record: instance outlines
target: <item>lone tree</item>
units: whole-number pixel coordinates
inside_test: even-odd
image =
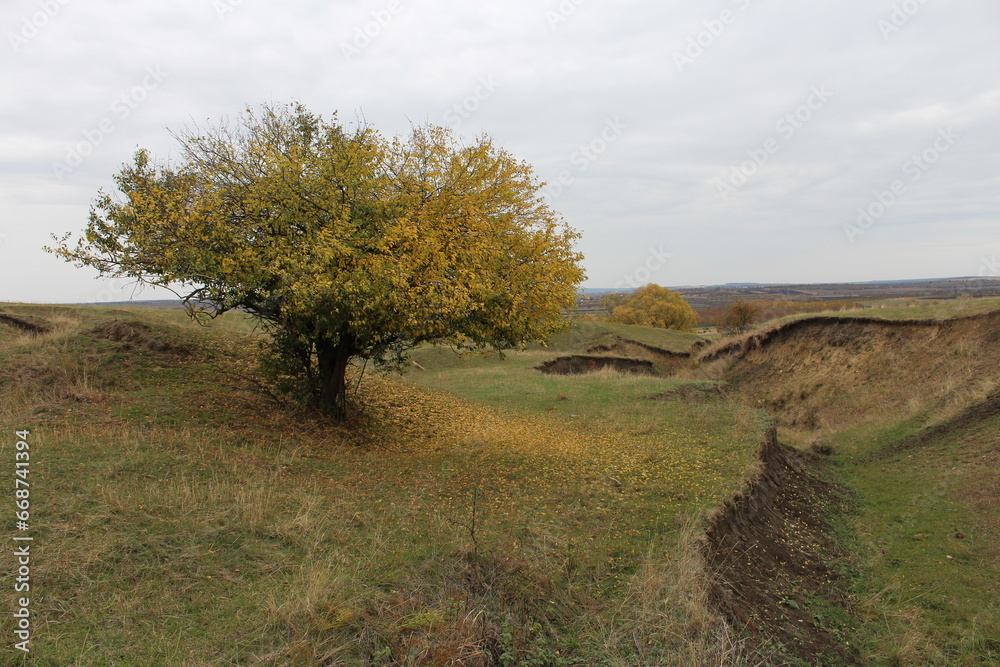
[[[612,293],[602,297],[602,304],[609,312],[607,321],[615,323],[629,324],[670,329],[689,330],[697,323],[697,314],[679,293],[651,283],[637,289],[629,294]]]
[[[750,303],[742,299],[737,299],[727,310],[722,322],[722,331],[727,334],[742,334],[749,330],[757,319],[758,313],[757,308]]]
[[[84,234],[73,246],[67,233],[49,251],[81,266],[95,267],[102,275],[132,278],[140,283],[170,288],[182,297],[192,316],[213,317],[234,309],[246,310],[265,324],[273,342],[269,358],[295,380],[313,405],[340,420],[346,409],[345,372],[353,358],[384,364],[401,363],[409,349],[426,342],[446,343],[465,350],[503,350],[542,340],[569,325],[563,312],[573,306],[577,285],[584,277],[574,245],[579,236],[540,198],[540,185],[528,165],[493,145],[488,136],[463,145],[446,129],[430,125],[413,128],[409,136],[387,140],[367,124],[345,127],[335,119],[325,120],[298,104],[249,110],[235,123],[222,123],[200,132],[196,127],[174,135],[181,149],[178,162],[156,165],[143,149],[114,177],[121,196],[98,193]]]

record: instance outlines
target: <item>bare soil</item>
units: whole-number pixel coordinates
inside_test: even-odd
[[[658,376],[662,374],[655,368],[653,361],[620,357],[604,356],[571,355],[557,358],[543,363],[535,368],[547,374],[573,375],[599,371],[605,369],[611,369],[622,373]]]
[[[948,320],[881,320],[866,318],[815,317],[786,323],[706,351],[696,362],[702,366],[723,364],[731,400],[766,409],[781,427],[802,431],[837,430],[881,416],[906,418],[922,413],[939,413],[942,420],[997,389],[998,381],[995,370],[1000,364],[1000,312]]]
[[[772,653],[771,664],[785,664],[790,659],[806,664],[860,664],[839,635],[838,618],[849,617],[850,611],[846,596],[841,591],[840,576],[831,565],[845,559],[831,539],[829,526],[824,517],[841,501],[842,491],[816,473],[816,457],[778,443],[775,430],[771,429],[761,444],[759,469],[742,493],[736,495],[711,517],[702,551],[713,577],[709,599],[728,621],[754,640],[761,654]],[[830,602],[840,609],[831,613]]]
[[[686,352],[674,352],[615,335],[610,342],[591,346],[585,350],[586,354],[563,356],[543,363],[536,368],[544,373],[565,375],[582,374],[607,369],[611,369],[621,373],[660,376],[668,375],[690,363],[690,354]]]
[[[186,354],[190,351],[181,346],[158,337],[150,326],[137,322],[127,322],[119,320],[113,320],[99,324],[89,332],[96,337],[122,343],[123,350],[143,349],[155,352],[177,354]]]
[[[628,358],[650,359],[662,373],[669,373],[688,364],[691,356],[689,352],[674,352],[619,336],[615,336],[609,343],[592,346],[585,351],[589,354],[596,355],[609,355]]]
[[[33,321],[28,319],[17,317],[4,313],[0,313],[0,324],[4,324],[29,333],[37,335],[47,333],[51,331],[51,327],[40,321]]]

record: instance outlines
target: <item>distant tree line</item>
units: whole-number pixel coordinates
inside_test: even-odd
[[[862,306],[858,302],[847,300],[828,300],[806,301],[776,300],[745,300],[739,299],[731,304],[697,309],[699,326],[717,327],[721,330],[730,325],[726,320],[732,316],[733,307],[737,304],[743,304],[755,310],[754,321],[759,322],[795,314],[837,310],[855,309]]]

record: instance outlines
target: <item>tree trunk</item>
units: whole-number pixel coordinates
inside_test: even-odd
[[[316,342],[316,347],[318,360],[319,388],[319,407],[326,414],[341,422],[346,416],[346,383],[345,378],[347,366],[350,360],[357,352],[354,348],[352,340],[346,336],[340,336],[336,344],[328,339],[321,339]]]

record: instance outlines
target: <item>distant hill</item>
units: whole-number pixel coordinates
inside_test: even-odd
[[[153,308],[176,310],[184,310],[183,300],[177,299],[160,299],[158,300],[134,300],[111,302],[97,302],[68,304],[66,305],[83,306],[120,307],[130,307]]]
[[[953,278],[877,281],[850,283],[781,284],[767,283],[729,283],[722,285],[694,286],[678,286],[669,288],[680,292],[694,308],[705,308],[722,305],[727,305],[737,299],[770,299],[815,301],[906,298],[948,299],[963,296],[1000,296],[1000,277],[957,277]],[[588,288],[581,291],[583,296],[593,298],[609,292],[626,292],[630,289]]]

